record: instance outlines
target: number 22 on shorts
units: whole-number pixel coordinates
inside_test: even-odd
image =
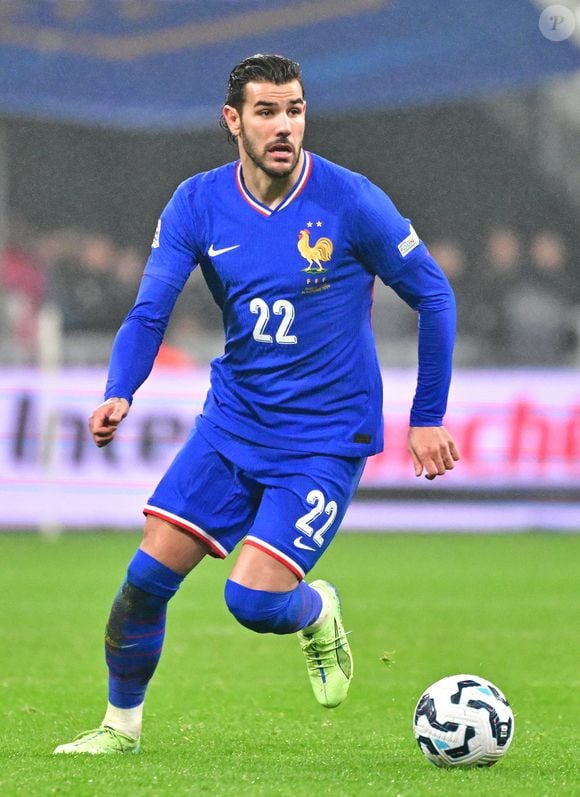
[[[337,505],[335,501],[330,501],[326,503],[324,495],[320,490],[314,489],[309,492],[306,498],[307,503],[314,507],[309,511],[298,519],[295,524],[296,529],[310,538],[319,548],[324,544],[324,535],[335,520],[338,510]],[[321,527],[315,531],[311,525],[323,514],[327,515],[328,517]]]

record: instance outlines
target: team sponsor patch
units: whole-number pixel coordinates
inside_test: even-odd
[[[420,239],[412,225],[410,225],[410,234],[402,241],[398,245],[398,249],[402,257],[406,255],[419,245]]]
[[[157,225],[153,240],[151,246],[153,248],[158,248],[160,244],[161,219],[159,219]]]

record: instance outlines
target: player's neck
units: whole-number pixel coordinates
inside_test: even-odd
[[[298,180],[304,164],[304,150],[302,150],[296,166],[286,178],[273,178],[256,165],[245,153],[240,153],[244,183],[251,194],[263,204],[273,209],[278,205],[283,198],[287,196]]]

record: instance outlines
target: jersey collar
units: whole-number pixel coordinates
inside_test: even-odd
[[[304,163],[299,178],[287,196],[273,209],[265,205],[255,198],[249,191],[245,185],[243,178],[241,161],[238,161],[235,171],[236,184],[242,196],[249,205],[261,214],[265,216],[270,216],[281,211],[286,207],[301,193],[309,179],[312,168],[312,158],[310,153],[304,150]]]

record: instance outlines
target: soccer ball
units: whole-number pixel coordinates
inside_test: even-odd
[[[413,724],[415,737],[421,751],[429,761],[440,767],[474,767],[491,766],[504,755],[512,742],[514,731],[514,717],[509,704],[502,692],[488,680],[472,675],[460,674],[443,678],[430,686],[420,698],[415,708]]]

